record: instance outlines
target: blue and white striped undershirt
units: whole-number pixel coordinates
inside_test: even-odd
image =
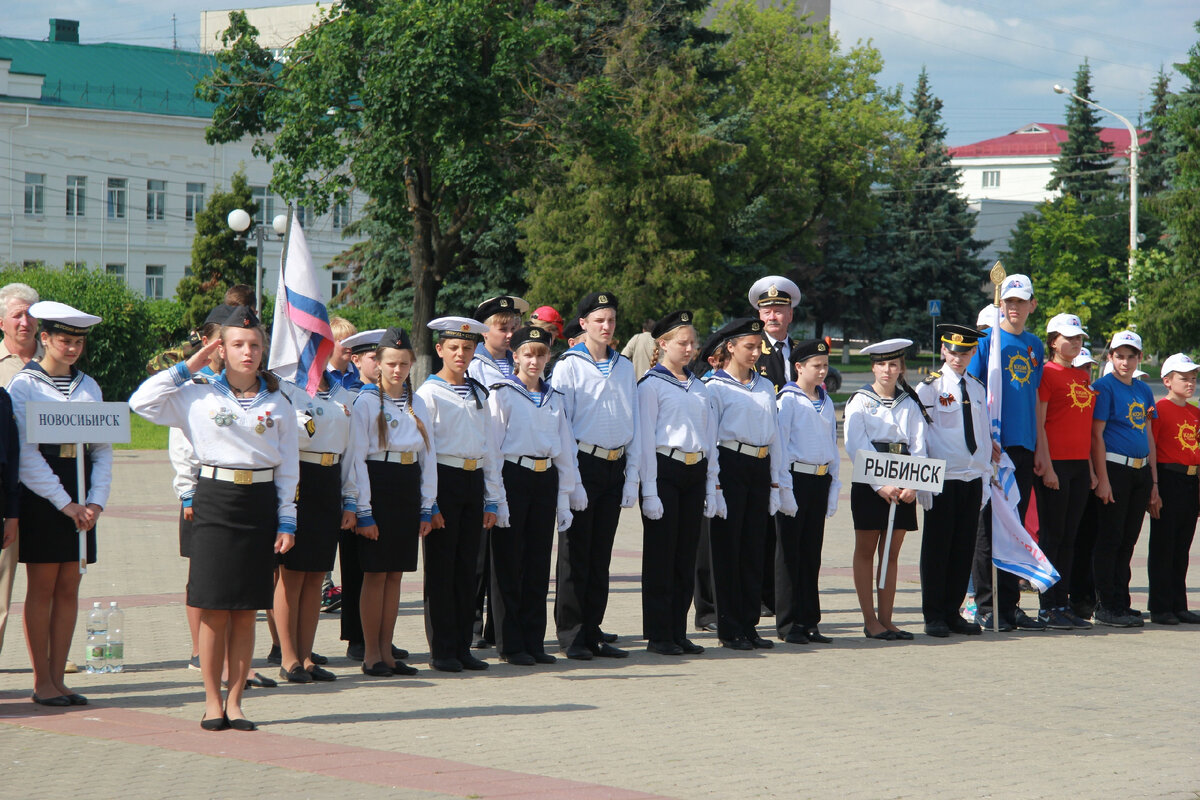
[[[49,376],[51,381],[64,397],[69,398],[69,388],[72,381],[72,376],[69,374],[65,376]]]

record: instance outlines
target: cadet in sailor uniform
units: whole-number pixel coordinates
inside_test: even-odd
[[[821,339],[797,343],[793,348],[796,379],[785,384],[777,396],[783,467],[780,472],[781,514],[776,516],[778,543],[775,557],[776,627],[779,638],[791,644],[827,643],[831,640],[819,632],[821,615],[818,582],[826,517],[832,517],[837,508],[840,480],[834,404],[822,385],[829,369],[828,346]]]
[[[563,396],[540,379],[550,352],[551,335],[539,328],[530,325],[517,331],[512,338],[516,368],[514,376],[492,385],[488,401],[492,453],[503,460],[501,493],[491,550],[491,594],[500,659],[521,666],[555,663],[555,657],[545,652],[546,604],[555,518],[560,530],[568,528],[573,520],[568,496],[578,480],[573,454],[575,446],[563,406]]]
[[[132,410],[153,422],[181,428],[191,443],[201,465],[193,502],[195,516],[190,547],[188,604],[201,609],[200,658],[206,693],[206,710],[200,726],[208,730],[256,728],[241,712],[243,681],[233,680],[222,704],[221,677],[228,642],[230,675],[247,675],[253,646],[256,610],[272,608],[275,554],[288,552],[295,541],[298,470],[297,434],[293,407],[272,375],[261,371],[265,335],[252,309],[237,306],[223,323],[220,337],[183,362],[146,380],[129,400]],[[217,351],[225,364],[222,374],[212,379],[196,374]]]
[[[483,335],[482,347],[477,347],[467,370],[467,375],[485,388],[512,376],[514,370],[513,353],[510,347],[512,335],[521,325],[521,315],[529,310],[528,302],[519,297],[505,295],[486,299],[475,309],[474,318],[489,328]],[[479,638],[474,647],[484,649],[495,643],[495,633],[488,593],[490,589],[490,530],[484,530],[481,535],[477,566],[474,634]]]
[[[416,570],[419,540],[431,530],[432,510],[437,493],[436,451],[425,401],[413,392],[409,376],[415,356],[407,333],[400,327],[391,327],[379,339],[377,352],[380,368],[379,386],[365,386],[354,401],[350,459],[354,463],[359,563],[364,573],[360,604],[365,650],[362,672],[370,676],[411,675],[418,671],[395,657],[391,644],[396,620],[403,573]]]
[[[714,513],[707,505],[700,523],[695,569],[694,592],[694,624],[698,631],[717,632],[717,619],[713,581],[711,551],[711,517]],[[690,369],[699,376],[702,383],[707,384],[718,369],[722,368],[728,360],[728,351],[721,347],[723,331],[718,331],[709,335],[701,347]],[[709,458],[716,459],[715,452]]]
[[[87,699],[64,686],[63,675],[75,623],[80,580],[79,559],[84,556],[89,564],[96,561],[96,522],[107,502],[111,483],[112,447],[106,444],[89,444],[84,452],[86,497],[82,504],[72,499],[78,495],[75,445],[37,445],[26,441],[25,409],[28,402],[102,401],[101,391],[95,381],[74,366],[83,351],[88,332],[102,320],[61,303],[42,301],[30,305],[29,314],[41,322],[40,339],[44,352],[40,359],[28,362],[10,381],[11,411],[6,398],[0,404],[0,419],[3,423],[5,517],[5,540],[11,538],[13,525],[19,517],[18,558],[26,565],[27,591],[24,610],[25,628],[34,676],[33,702],[53,706],[86,705]],[[86,553],[80,554],[78,530],[86,530]],[[20,441],[19,457],[13,450]],[[17,500],[18,474],[21,495]]]
[[[351,438],[351,410],[356,394],[325,372],[313,396],[294,383],[283,382],[280,389],[293,402],[298,427],[299,455],[298,533],[295,547],[281,556],[275,599],[276,626],[280,636],[281,660],[280,676],[289,682],[334,681],[334,674],[320,666],[320,657],[312,652],[320,612],[323,578],[332,568],[341,530],[353,530],[356,525],[356,491],[354,466],[346,457]]]
[[[953,633],[980,635],[980,625],[964,620],[960,612],[970,578],[979,509],[982,503],[983,481],[990,478],[993,449],[990,437],[985,385],[966,371],[981,334],[969,326],[946,324],[936,326],[944,362],[941,371],[932,373],[917,387],[917,397],[932,418],[926,429],[926,456],[947,461],[942,492],[928,500],[923,497],[925,527],[921,544],[920,567],[924,629],[929,636],[944,638]]]
[[[712,440],[711,419],[706,387],[687,366],[697,346],[691,311],[679,310],[657,321],[650,332],[660,353],[657,361],[638,382],[639,426],[641,463],[641,505],[644,536],[642,586],[643,638],[648,640],[647,650],[664,655],[700,654],[705,649],[686,638],[686,622],[693,592],[698,537],[704,509],[707,469]]]
[[[916,492],[892,486],[854,482],[851,491],[851,507],[856,538],[853,566],[854,583],[864,621],[864,633],[867,638],[889,641],[914,638],[911,633],[898,629],[892,622],[897,576],[897,559],[906,532],[917,529],[915,506]],[[844,444],[853,463],[859,451],[896,452],[907,455],[926,456],[926,425],[923,407],[904,379],[905,352],[913,343],[907,339],[891,339],[864,347],[860,352],[871,356],[874,381],[856,391],[845,406]],[[878,571],[874,564],[876,553],[888,563],[886,587],[878,590],[878,608],[876,612],[874,588]],[[897,504],[890,553],[882,553],[888,521],[890,504]]]
[[[474,319],[446,317],[430,321],[427,327],[439,333],[436,349],[443,368],[423,383],[416,393],[426,403],[437,447],[438,499],[431,533],[424,538],[424,570],[425,625],[433,669],[449,672],[486,669],[488,664],[470,653],[475,617],[476,569],[482,531],[494,527],[500,496],[500,464],[490,447],[487,389],[465,373],[487,327]]]
[[[563,407],[574,437],[580,482],[570,496],[574,520],[569,529],[559,529],[555,614],[558,641],[567,658],[581,660],[597,657],[624,658],[629,653],[604,642],[601,627],[608,599],[611,553],[621,510],[637,503],[640,451],[637,414],[636,379],[632,363],[610,346],[616,323],[618,300],[610,291],[599,291],[583,297],[575,313],[584,331],[584,340],[569,349],[555,369],[553,388],[562,395]]]
[[[717,371],[707,385],[714,430],[713,446],[717,455],[708,465],[706,504],[714,515],[710,529],[713,574],[715,586],[718,632],[722,646],[735,650],[770,649],[774,644],[760,636],[756,629],[760,615],[763,567],[763,534],[770,518],[780,507],[779,474],[782,466],[774,388],[753,369],[761,346],[762,321],[747,318],[734,321],[723,328],[721,347],[730,353],[726,367]]]

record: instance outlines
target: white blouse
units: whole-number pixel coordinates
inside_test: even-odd
[[[416,452],[421,474],[421,511],[423,519],[428,519],[436,502],[437,486],[436,453],[433,427],[425,402],[419,395],[403,398],[400,403],[387,396],[381,399],[380,387],[366,384],[355,398],[352,410],[352,425],[351,446],[346,455],[355,470],[354,479],[357,495],[356,512],[361,526],[374,524],[371,508],[372,487],[367,472],[366,457],[386,451],[401,452]],[[422,421],[429,438],[428,448],[414,420],[414,415]],[[386,433],[384,442],[380,444],[379,421],[382,414]],[[411,411],[407,405],[411,399]]]
[[[523,385],[513,378],[495,385],[488,397],[492,450],[500,458],[527,456],[535,458],[552,458],[559,477],[558,492],[561,497],[573,490],[578,482],[577,468],[574,456],[575,445],[563,406],[563,395],[551,389],[541,393],[540,398],[534,398]],[[501,503],[505,502],[504,488],[501,481]]]
[[[780,445],[775,391],[771,382],[752,370],[749,384],[743,384],[721,369],[709,379],[706,386],[714,419],[712,447],[714,454],[720,442],[732,440],[753,446],[765,446],[769,448],[771,483],[779,483],[781,479],[782,457]],[[709,488],[715,487],[719,470],[719,458],[711,458],[709,464]]]
[[[712,450],[714,435],[712,428],[714,417],[710,410],[708,392],[704,383],[688,371],[686,381],[680,381],[664,367],[656,366],[647,371],[637,385],[638,402],[640,450],[642,461],[640,472],[641,492],[645,497],[657,496],[657,447],[667,447],[690,453],[700,452],[705,459],[715,460],[715,454]]]
[[[488,391],[472,379],[467,379],[473,391],[468,397],[462,397],[447,381],[431,375],[416,392],[423,399],[428,409],[439,454],[481,461],[484,472],[485,490],[485,505],[493,512],[500,499],[501,462],[490,446],[490,419],[487,402]]]
[[[330,391],[310,397],[306,390],[291,382],[280,381],[280,389],[292,401],[297,420],[299,450],[312,453],[329,453],[341,455],[341,490],[343,510],[355,510],[357,493],[355,469],[347,456],[351,438],[351,410],[357,393],[345,388],[329,378]]]

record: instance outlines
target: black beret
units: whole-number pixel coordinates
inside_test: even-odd
[[[246,306],[238,306],[230,309],[221,324],[226,327],[249,328],[259,326],[259,320],[253,308]]]
[[[828,346],[824,340],[818,339],[801,341],[792,350],[792,359],[794,363],[799,363],[813,357],[823,355],[828,356],[829,352]]]
[[[734,320],[721,328],[717,333],[719,340],[717,346],[727,341],[749,335],[761,335],[764,328],[760,319],[747,317]]]
[[[519,316],[522,312],[520,307],[523,302],[518,298],[510,296],[501,296],[487,299],[477,307],[474,313],[474,319],[484,323],[492,316],[501,312],[511,312]]]
[[[523,345],[530,342],[540,343],[549,347],[552,343],[553,339],[553,335],[544,329],[536,326],[525,326],[516,331],[512,336],[510,342],[510,349],[514,352]]]
[[[389,348],[403,350],[413,350],[411,341],[405,330],[401,327],[395,326],[387,329],[380,338],[376,349]]]
[[[659,339],[667,333],[677,328],[693,324],[693,313],[689,310],[677,310],[667,315],[656,322],[652,329],[651,334],[654,339]]]
[[[618,308],[618,301],[616,296],[610,291],[602,291],[594,292],[585,296],[580,302],[577,308],[576,315],[577,318],[584,318],[594,311],[606,308],[612,308],[615,312]]]
[[[211,310],[205,319],[203,325],[215,324],[222,325],[224,324],[233,308],[232,306],[225,304],[221,304]]]
[[[581,336],[583,332],[582,328],[578,322],[578,318],[574,318],[564,323],[562,337],[566,341]]]

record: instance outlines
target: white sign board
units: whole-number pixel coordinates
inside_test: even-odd
[[[129,443],[131,435],[128,404],[119,402],[30,402],[25,405],[26,423],[26,441],[38,444],[92,443]]]
[[[945,460],[924,458],[907,455],[860,450],[856,454],[852,481],[859,483],[871,483],[932,492],[936,494],[942,491],[946,464]]]

